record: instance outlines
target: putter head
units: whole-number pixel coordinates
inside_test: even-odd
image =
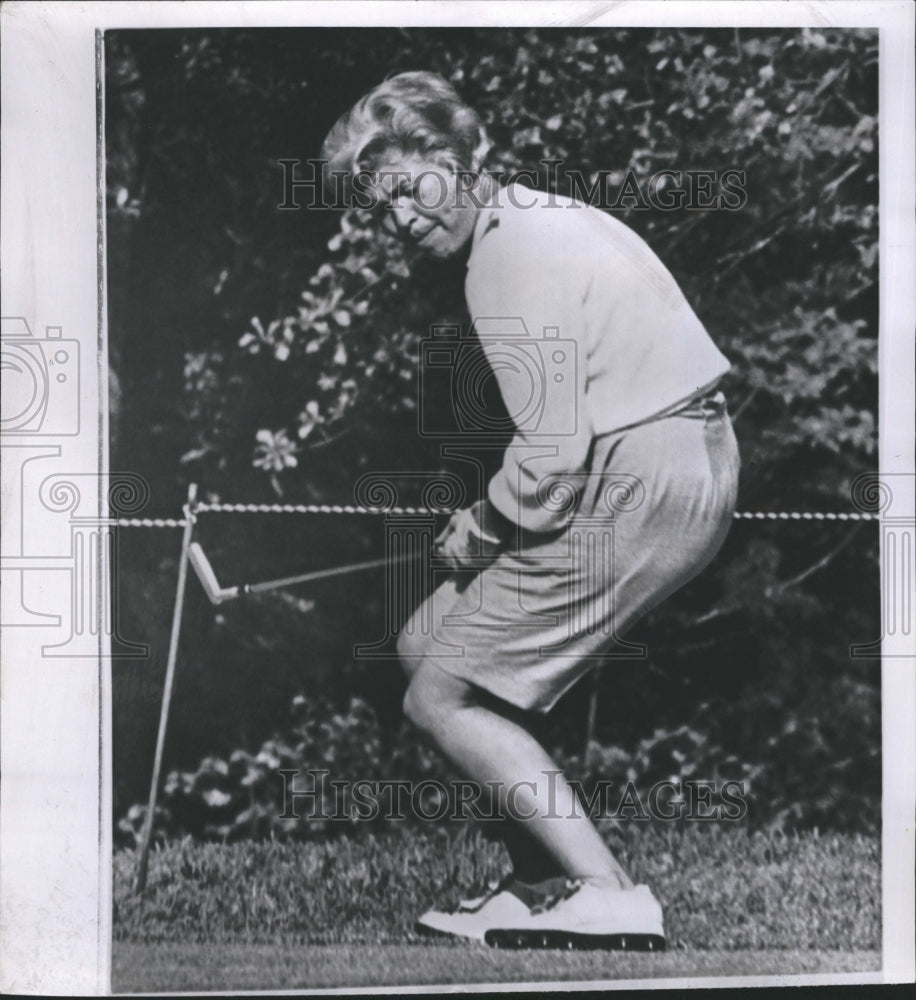
[[[238,596],[238,588],[221,588],[215,574],[200,545],[196,542],[192,542],[188,551],[188,558],[197,575],[204,590],[211,603],[218,605],[224,601]]]

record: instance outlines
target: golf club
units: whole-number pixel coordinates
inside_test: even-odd
[[[416,558],[420,553],[419,551],[398,556],[377,559],[256,583],[225,587],[221,586],[211,565],[199,543],[192,542],[188,551],[188,558],[196,573],[209,600],[216,605],[239,597],[246,594],[259,593],[310,581],[326,578],[381,566],[395,562],[401,562]]]

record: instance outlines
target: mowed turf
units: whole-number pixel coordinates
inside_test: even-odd
[[[117,942],[113,951],[113,992],[166,991],[319,989],[324,988],[566,982],[598,985],[603,981],[638,979],[857,973],[880,969],[880,952],[746,951],[669,952],[654,954],[580,952],[496,951],[483,945],[347,945],[343,946],[237,945],[140,945]]]
[[[125,850],[115,854],[113,991],[122,992],[157,990],[222,990],[606,980],[864,972],[880,968],[880,872],[878,839],[859,835],[749,833],[739,826],[694,825],[602,825],[609,842],[637,880],[651,885],[664,906],[669,948],[664,954],[504,952],[473,944],[430,942],[414,934],[413,921],[431,902],[451,903],[501,875],[506,863],[502,848],[472,827],[419,829],[403,826],[383,834],[365,833],[322,842],[201,844],[187,840],[157,849],[151,854],[149,884],[142,897],[131,890],[137,854]]]

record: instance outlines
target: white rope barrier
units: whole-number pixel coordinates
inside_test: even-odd
[[[880,520],[879,514],[874,513],[842,512],[838,513],[828,512],[735,512],[734,519],[757,520],[818,520],[841,521],[859,521]]]
[[[186,519],[158,518],[128,518],[124,519],[117,519],[115,523],[115,527],[134,527],[157,528],[183,528],[186,523]]]
[[[196,506],[196,512],[263,513],[325,514],[350,514],[361,515],[385,513],[398,514],[425,514],[451,513],[450,509],[434,510],[421,507],[382,506],[370,507],[355,505],[299,504],[257,504],[203,503]]]
[[[404,515],[426,515],[449,514],[450,510],[437,510],[421,507],[398,506],[386,507],[368,507],[355,505],[221,503],[200,503],[193,508],[192,518],[201,513],[270,514],[338,514],[361,515],[385,514]],[[880,521],[880,515],[876,513],[850,512],[751,512],[734,512],[733,518],[738,520],[805,521]],[[185,526],[187,519],[159,518],[120,518],[115,521],[116,527],[181,528]]]

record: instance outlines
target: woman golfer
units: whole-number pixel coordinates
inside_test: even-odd
[[[455,514],[440,538],[440,553],[456,571],[432,594],[418,613],[433,629],[405,626],[397,649],[410,678],[405,713],[465,777],[498,791],[513,872],[497,889],[450,912],[432,909],[417,922],[425,930],[514,946],[664,948],[662,909],[648,886],[632,884],[553,762],[533,734],[542,715],[645,613],[700,572],[720,549],[734,512],[739,464],[737,447],[718,382],[729,367],[664,266],[638,235],[607,213],[573,200],[512,184],[502,187],[481,168],[488,144],[479,119],[444,79],[432,73],[412,72],[391,77],[367,95],[333,127],[322,152],[330,170],[359,176],[395,234],[434,258],[465,257],[467,307],[511,415],[520,415],[500,470],[488,484],[486,498]],[[545,374],[532,418],[530,383],[505,363],[509,342],[529,358],[538,356]]]

